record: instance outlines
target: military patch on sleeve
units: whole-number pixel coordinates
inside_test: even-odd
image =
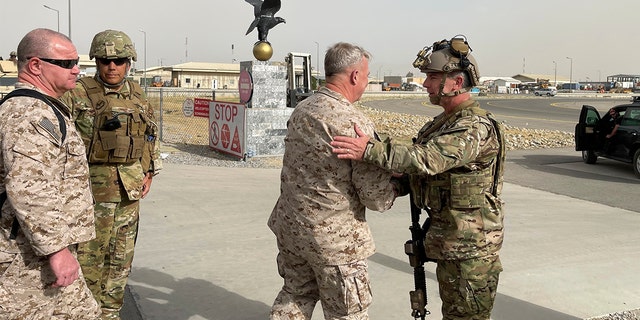
[[[57,141],[59,142],[61,139],[59,134],[56,129],[55,125],[47,118],[42,118],[38,124],[38,126],[45,130],[49,135]]]

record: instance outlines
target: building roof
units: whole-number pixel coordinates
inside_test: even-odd
[[[640,76],[640,75],[628,74],[614,74],[616,75],[611,75],[608,77],[624,77],[635,78],[639,78]]]
[[[567,82],[571,81],[567,78],[563,76],[559,75],[537,74],[528,74],[524,73],[526,74],[517,74],[513,76],[512,77],[512,78],[521,80],[523,82],[537,82],[538,79],[545,79],[549,81],[550,82]]]
[[[487,81],[491,81],[502,80],[507,82],[511,82],[518,83],[521,81],[510,77],[504,77],[500,76],[494,77],[483,76],[481,77],[480,78],[480,83],[483,83]]]
[[[193,72],[203,71],[201,72],[218,72],[225,73],[223,72],[235,73],[239,73],[240,69],[240,64],[236,63],[218,63],[196,62],[187,62],[180,64],[174,65],[170,68],[174,71]]]
[[[0,72],[3,73],[17,73],[17,63],[15,63],[12,61],[7,60],[3,60],[1,61],[0,62]]]

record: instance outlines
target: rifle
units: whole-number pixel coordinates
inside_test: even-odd
[[[414,195],[410,192],[411,216],[412,223],[410,229],[412,238],[405,243],[405,252],[409,257],[409,263],[414,269],[414,282],[415,290],[410,291],[410,299],[412,311],[412,316],[416,319],[424,320],[426,315],[431,313],[426,309],[427,301],[426,279],[423,265],[426,262],[435,260],[427,258],[424,243],[424,238],[430,225],[430,220],[429,216],[421,227],[420,222],[421,209],[414,203]]]

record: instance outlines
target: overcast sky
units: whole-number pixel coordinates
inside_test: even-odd
[[[312,53],[312,67],[316,67],[315,53],[319,50],[321,71],[326,47],[343,40],[361,45],[373,54],[370,69],[372,77],[387,75],[405,75],[409,72],[420,73],[410,65],[420,49],[436,41],[460,34],[466,34],[482,76],[512,76],[520,73],[553,74],[557,64],[557,75],[579,81],[603,81],[611,74],[640,74],[638,25],[636,21],[640,6],[639,0],[596,1],[592,0],[570,1],[545,0],[527,1],[499,0],[472,0],[444,1],[418,0],[282,0],[282,8],[276,15],[286,19],[286,24],[280,24],[270,31],[268,38],[274,49],[272,60],[283,60],[288,52]],[[27,31],[41,27],[58,30],[57,11],[46,9],[46,5],[59,11],[59,28],[62,33],[69,34],[69,2],[71,7],[71,37],[81,54],[87,54],[94,34],[107,29],[123,30],[130,35],[138,51],[138,69],[144,66],[144,30],[146,34],[146,67],[192,62],[225,62],[253,60],[252,48],[257,39],[257,30],[245,35],[253,16],[253,7],[243,0],[110,0],[106,1],[84,0],[21,0],[2,3],[0,18],[0,55],[6,59]]]

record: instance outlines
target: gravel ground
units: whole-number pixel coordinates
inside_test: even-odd
[[[640,309],[634,309],[636,310],[632,310],[614,313],[607,315],[596,317],[585,319],[588,320],[639,320],[640,318]]]
[[[258,156],[242,161],[211,149],[206,145],[182,144],[163,144],[162,153],[165,163],[185,164],[209,166],[230,167],[275,168],[280,168],[282,164],[282,156]],[[506,144],[507,150],[533,149],[567,147],[574,145],[574,134],[568,132],[522,128],[506,126]],[[410,115],[378,110],[363,106],[359,107],[375,122],[377,131],[398,138],[410,140],[431,117]]]

